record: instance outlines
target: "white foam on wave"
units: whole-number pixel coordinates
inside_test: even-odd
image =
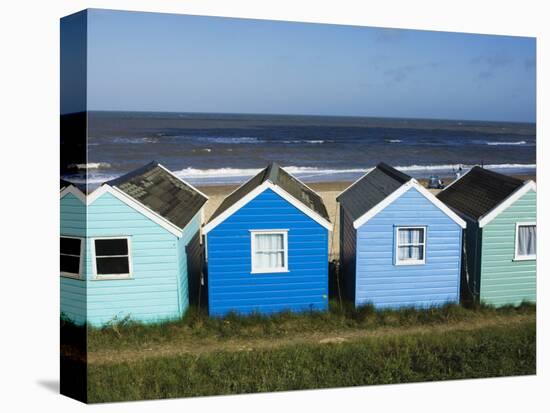
[[[305,144],[303,143],[310,144],[323,144],[329,142],[335,142],[331,140],[321,140],[317,139],[303,140],[295,139],[293,140],[286,140],[282,141],[282,143],[287,144]]]
[[[71,169],[82,169],[80,170],[87,169],[104,169],[112,167],[109,163],[105,162],[94,162],[92,163],[68,164],[68,168]]]
[[[387,142],[392,143],[400,143],[403,141],[399,139],[388,139]]]
[[[189,167],[180,170],[172,171],[178,176],[193,183],[205,184],[241,183],[260,172],[262,168],[221,168],[201,169]],[[373,168],[344,168],[340,169],[311,167],[289,166],[283,169],[301,179],[312,182],[318,181],[329,181],[343,179],[355,179],[368,172]],[[397,166],[396,169],[419,176],[428,176],[432,174],[451,174],[458,168],[458,164],[442,164],[438,165],[417,165]],[[88,174],[87,181],[84,174],[67,175],[62,178],[77,184],[98,185],[118,177],[118,175],[96,172]],[[536,169],[536,164],[486,164],[484,168],[505,172],[510,170],[525,171]],[[474,165],[462,165],[464,174]]]
[[[207,137],[201,138],[201,140],[214,143],[225,144],[255,144],[264,142],[264,140],[254,137],[248,137]]]
[[[253,176],[259,172],[262,168],[222,168],[200,169],[188,167],[174,172],[177,175],[183,178],[190,179],[237,178]],[[290,173],[300,177],[311,177],[327,175],[352,174],[356,174],[369,172],[372,168],[344,168],[340,169],[332,168],[304,167],[296,166],[288,166],[283,168]],[[438,165],[416,165],[396,166],[396,169],[406,172],[430,172],[432,171],[451,172],[458,169],[459,164],[442,164]],[[504,170],[509,169],[535,169],[537,164],[488,164],[483,167],[490,169]],[[464,170],[470,169],[473,165],[463,165],[462,166]]]
[[[522,141],[504,142],[497,142],[499,141],[493,142],[487,142],[486,144],[490,146],[508,146],[523,145],[527,144],[527,142],[523,140]]]

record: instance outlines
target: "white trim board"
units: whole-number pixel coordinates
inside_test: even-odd
[[[353,223],[354,228],[357,229],[363,225],[408,191],[413,188],[417,190],[434,205],[448,216],[463,229],[466,228],[466,222],[458,215],[437,198],[414,179],[411,179],[393,192],[372,208],[360,217],[356,219]]]
[[[395,241],[394,246],[394,266],[426,265],[427,245],[427,226],[423,225],[419,226],[413,226],[394,226],[394,237]],[[423,233],[423,237],[421,242],[417,244],[409,244],[423,247],[422,259],[413,259],[407,260],[408,259],[399,260],[399,247],[404,246],[399,244],[399,230],[407,230],[409,229],[422,229]]]
[[[203,233],[206,234],[216,227],[263,192],[268,189],[270,189],[305,214],[325,228],[330,231],[332,231],[332,224],[327,220],[308,207],[281,188],[269,181],[265,181],[259,186],[255,188],[235,203],[213,220],[204,226]]]
[[[69,194],[71,194],[74,196],[84,204],[86,204],[86,195],[79,189],[75,186],[74,185],[70,185],[68,186],[63,188],[60,192],[60,199]]]
[[[536,253],[533,255],[518,255],[519,231],[519,227],[522,226],[535,226],[535,233],[536,231],[536,222],[534,221],[524,221],[520,222],[516,222],[515,228],[515,232],[514,236],[515,238],[514,261],[529,261],[536,260]]]
[[[115,236],[106,236],[90,237],[91,246],[92,276],[91,281],[111,280],[126,280],[133,279],[133,270],[132,255],[131,236],[125,235],[119,235]],[[123,256],[127,256],[128,260],[128,266],[129,272],[120,274],[97,274],[97,259],[95,243],[96,240],[107,240],[109,239],[126,239],[127,245],[127,250],[128,254]],[[98,258],[109,257],[107,256],[101,256]]]
[[[117,188],[106,184],[104,184],[86,196],[79,190],[73,186],[65,188],[60,194],[60,199],[70,193],[76,196],[81,202],[87,206],[89,206],[104,194],[108,193],[162,227],[180,239],[184,231],[173,224],[166,219],[142,204],[136,201]]]
[[[162,165],[161,164],[157,164],[159,167],[181,182],[195,191],[208,200],[209,198],[208,196],[194,186],[184,180],[176,175],[171,171]]]
[[[251,274],[261,274],[278,273],[289,272],[288,255],[288,229],[271,229],[267,230],[259,229],[255,229],[253,230],[249,230],[250,234],[251,248]],[[276,268],[258,268],[257,269],[255,255],[256,257],[255,236],[259,234],[278,235],[283,235],[283,266]]]
[[[85,279],[83,272],[83,267],[85,250],[86,238],[78,236],[60,234],[60,238],[79,239],[80,243],[79,268],[78,273],[71,273],[60,270],[60,275],[63,277],[81,280]],[[76,255],[62,253],[60,248],[60,255],[73,256],[73,257]]]
[[[448,185],[443,188],[440,192],[441,193],[443,192],[459,181],[471,172],[475,166],[480,166],[478,165],[473,165],[469,170],[458,178],[456,178]]]
[[[479,227],[482,228],[486,226],[505,210],[530,190],[536,191],[536,185],[534,181],[530,180],[526,182],[503,201],[498,205],[486,214],[479,218]]]

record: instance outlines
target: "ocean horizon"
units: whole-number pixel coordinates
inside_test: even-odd
[[[306,182],[352,181],[356,179],[380,162],[385,162],[416,178],[426,178],[432,175],[444,177],[452,176],[460,166],[465,173],[471,166],[480,164],[501,173],[530,175],[536,173],[536,125],[532,123],[430,119],[305,115],[235,114],[150,112],[90,111],[88,115],[87,163],[70,165],[64,178],[79,184],[88,180],[89,185],[98,185],[154,160],[164,165],[180,177],[196,185],[238,184],[245,181],[270,162],[278,162],[291,173]]]

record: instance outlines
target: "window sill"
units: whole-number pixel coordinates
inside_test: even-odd
[[[130,280],[134,279],[132,276],[128,275],[104,275],[100,276],[96,276],[91,280],[94,281],[99,281],[118,280]]]
[[[536,256],[529,256],[527,257],[515,257],[513,260],[514,262],[519,261],[519,262],[524,261],[536,261]]]
[[[411,261],[409,262],[404,261],[400,262],[397,262],[393,265],[398,266],[413,266],[424,265],[426,264],[425,261]]]
[[[251,271],[251,274],[264,274],[281,273],[286,273],[291,272],[287,269],[275,269],[273,270],[255,270]]]
[[[68,278],[78,280],[84,280],[84,279],[80,277],[80,275],[65,273],[61,273],[60,276],[64,278]]]

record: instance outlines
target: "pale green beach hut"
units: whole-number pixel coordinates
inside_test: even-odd
[[[517,305],[525,301],[536,302],[536,185],[532,180],[524,181],[476,166],[437,195],[437,197],[466,220],[467,224],[464,240],[462,273],[463,279],[463,299],[471,299],[496,306]]]

